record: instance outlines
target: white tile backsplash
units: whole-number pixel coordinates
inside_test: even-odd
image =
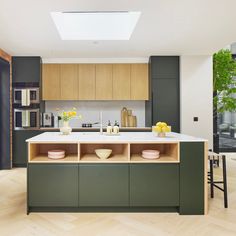
[[[74,107],[78,108],[77,112],[82,115],[82,120],[75,119],[70,121],[71,127],[81,127],[81,123],[93,123],[99,121],[99,112],[102,111],[103,113],[103,124],[106,125],[109,119],[113,124],[116,119],[120,123],[121,110],[123,107],[127,107],[127,109],[132,109],[133,115],[137,115],[137,127],[145,127],[145,101],[45,101],[45,112],[51,112],[57,114],[56,108],[58,108],[61,110],[69,110]]]

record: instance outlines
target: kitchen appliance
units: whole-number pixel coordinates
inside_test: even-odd
[[[42,126],[45,127],[53,127],[54,125],[53,113],[47,112],[45,113],[43,113],[42,116]]]
[[[40,102],[39,97],[39,88],[37,87],[33,87],[29,88],[14,88],[13,91],[13,103],[16,104],[20,104],[22,107],[29,106],[32,104],[38,104]]]
[[[17,130],[22,129],[39,128],[39,109],[14,109],[14,129]]]
[[[100,123],[98,122],[94,122],[96,123],[82,123],[82,127],[85,128],[92,128],[94,124],[95,125]]]

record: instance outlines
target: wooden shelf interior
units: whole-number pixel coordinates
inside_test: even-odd
[[[78,144],[67,144],[69,143],[63,144],[59,144],[39,143],[41,144],[30,143],[28,160],[31,161],[54,161],[52,162],[58,161],[62,162],[71,161],[78,161]],[[51,150],[59,150],[57,149],[64,150],[65,150],[65,154],[66,152],[65,158],[56,160],[48,158],[48,151]]]
[[[129,159],[129,145],[127,144],[119,144],[121,143],[112,144],[108,143],[110,144],[80,144],[80,161],[84,162],[89,161],[99,161],[97,162],[106,161],[118,161],[116,162],[122,161],[120,162],[128,161]],[[95,153],[95,149],[112,149],[112,153],[110,157],[109,158],[105,160],[101,160]]]
[[[130,144],[130,159],[131,161],[150,162],[179,162],[179,144],[177,143],[160,143],[156,144]],[[152,160],[142,158],[142,151],[145,150],[156,150],[160,151],[160,158]]]

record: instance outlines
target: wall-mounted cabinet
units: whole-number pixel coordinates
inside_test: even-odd
[[[113,98],[113,86],[112,75],[113,71],[112,64],[97,64],[96,67],[96,100],[112,100]]]
[[[79,95],[78,92],[78,75],[77,77],[79,67],[75,64],[61,64],[60,67],[60,76],[61,94],[61,100],[63,97],[63,100],[77,100]]]
[[[130,64],[113,64],[113,99],[116,100],[130,100],[131,85],[130,76],[131,67]]]
[[[81,64],[77,67],[79,67],[79,100],[95,100],[95,87],[96,83],[95,78],[95,65],[93,64]]]
[[[148,68],[147,64],[43,64],[42,91],[43,89],[43,100],[148,100],[148,91],[149,87],[148,76]]]
[[[60,100],[61,98],[61,76],[60,65],[58,64],[44,64],[43,67],[42,86],[42,94],[43,100]]]
[[[131,96],[131,100],[148,100],[149,94],[148,92],[149,88],[148,69],[148,64],[131,64]]]

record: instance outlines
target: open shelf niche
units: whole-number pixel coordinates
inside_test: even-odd
[[[84,163],[95,162],[99,163],[104,162],[111,162],[115,163],[124,162],[128,162],[129,160],[129,145],[128,143],[122,144],[124,143],[114,143],[116,144],[108,143],[81,143],[80,146],[80,162],[86,162]],[[109,158],[103,160],[98,157],[95,153],[95,149],[112,149],[112,153]]]
[[[141,143],[137,143],[133,144],[130,144],[130,162],[151,163],[178,163],[179,161],[179,143],[155,143],[151,144]],[[160,151],[160,158],[156,159],[146,159],[142,157],[142,151],[145,150],[156,150]]]
[[[54,162],[52,163],[59,162],[63,162],[61,163],[68,162],[78,162],[78,144],[76,143],[56,143],[58,144],[52,143],[30,143],[28,144],[29,146],[28,161],[31,162]],[[48,151],[51,150],[59,150],[57,149],[64,150],[65,150],[65,158],[59,159],[52,159],[48,158]]]

